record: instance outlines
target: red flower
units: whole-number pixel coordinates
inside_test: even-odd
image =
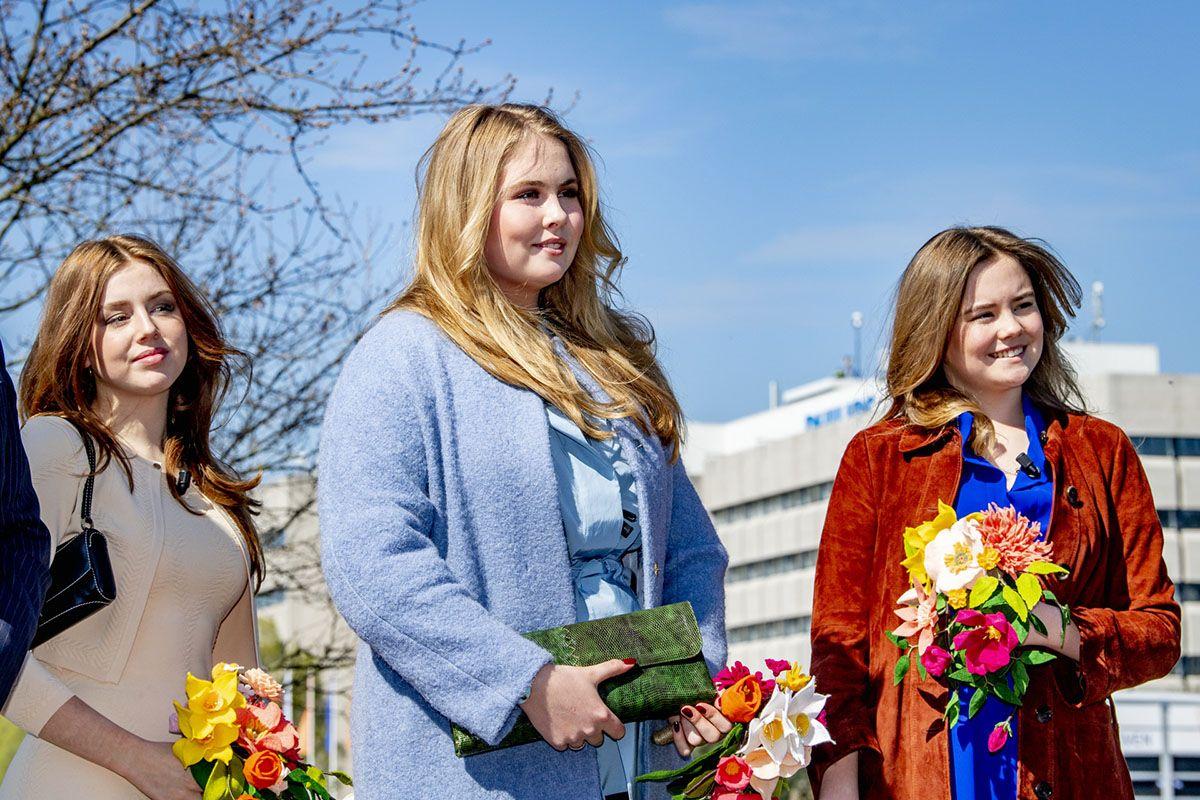
[[[293,725],[284,716],[280,707],[275,702],[269,702],[266,706],[248,705],[237,709],[237,720],[240,731],[239,738],[237,743],[251,753],[266,751],[274,752],[293,762],[298,761],[300,744],[298,733]]]
[[[936,678],[941,676],[952,661],[952,657],[950,653],[943,649],[935,645],[930,645],[925,652],[920,658],[921,663],[925,668],[928,674]]]
[[[1019,645],[1019,637],[1003,614],[999,612],[985,615],[975,609],[964,609],[958,612],[955,622],[969,627],[954,638],[953,645],[956,650],[963,652],[967,670],[973,675],[983,675],[1002,670],[1010,663],[1012,650]]]
[[[739,756],[726,756],[717,763],[715,780],[717,784],[728,789],[739,791],[749,785],[752,772],[749,764]]]

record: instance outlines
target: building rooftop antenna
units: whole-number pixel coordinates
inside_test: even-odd
[[[1102,331],[1106,324],[1103,311],[1103,302],[1104,284],[1098,280],[1092,283],[1092,319],[1090,337],[1091,341],[1096,342],[1100,341]]]

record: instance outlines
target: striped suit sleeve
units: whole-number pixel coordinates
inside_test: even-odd
[[[50,537],[39,516],[39,504],[31,483],[29,467],[20,437],[14,386],[4,366],[3,348],[0,344],[0,553],[0,707],[4,704],[12,689],[35,631],[48,580]]]

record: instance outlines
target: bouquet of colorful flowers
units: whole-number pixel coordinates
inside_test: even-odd
[[[900,624],[888,637],[904,651],[892,675],[897,686],[908,673],[915,649],[919,674],[941,679],[951,689],[944,715],[950,727],[958,723],[960,692],[970,691],[968,718],[975,716],[989,695],[1018,708],[1029,685],[1029,668],[1054,660],[1055,654],[1039,649],[1018,649],[1027,639],[1031,627],[1047,636],[1046,626],[1032,611],[1043,600],[1060,608],[1064,633],[1071,613],[1041,581],[1040,576],[1069,573],[1051,560],[1052,546],[1041,537],[1040,525],[1019,514],[1014,508],[990,504],[987,510],[958,519],[953,508],[940,502],[936,518],[904,532],[905,561],[912,587],[898,598]],[[988,741],[992,753],[1001,749],[1011,732],[1011,716],[996,725]]]
[[[244,671],[238,664],[219,663],[213,668],[211,682],[188,674],[186,682],[187,705],[174,702],[176,711],[171,718],[171,732],[183,736],[172,745],[174,754],[202,787],[204,800],[331,800],[326,777],[333,777],[348,787],[353,783],[344,772],[326,772],[302,761],[299,735],[294,725],[284,715],[281,708],[282,688],[269,674],[256,668]]]
[[[717,690],[716,706],[734,725],[721,741],[696,748],[689,763],[679,769],[654,772],[637,777],[637,781],[665,782],[674,800],[682,798],[710,798],[714,800],[767,800],[787,796],[789,778],[809,764],[813,747],[832,740],[824,724],[824,706],[827,696],[816,693],[814,679],[803,672],[797,663],[768,659],[764,662],[774,678],[764,678],[761,671],[752,673],[740,661],[723,669],[713,680]]]

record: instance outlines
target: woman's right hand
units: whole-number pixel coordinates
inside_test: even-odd
[[[174,755],[170,743],[141,740],[141,744],[134,748],[127,759],[127,768],[122,771],[123,777],[152,800],[194,800],[202,796],[202,791],[191,774]]]
[[[614,740],[622,739],[625,727],[600,698],[597,687],[604,681],[625,673],[637,664],[632,660],[613,659],[593,666],[581,667],[547,664],[535,676],[528,699],[520,706],[540,734],[555,750],[580,749],[586,744],[601,746],[605,733]]]

